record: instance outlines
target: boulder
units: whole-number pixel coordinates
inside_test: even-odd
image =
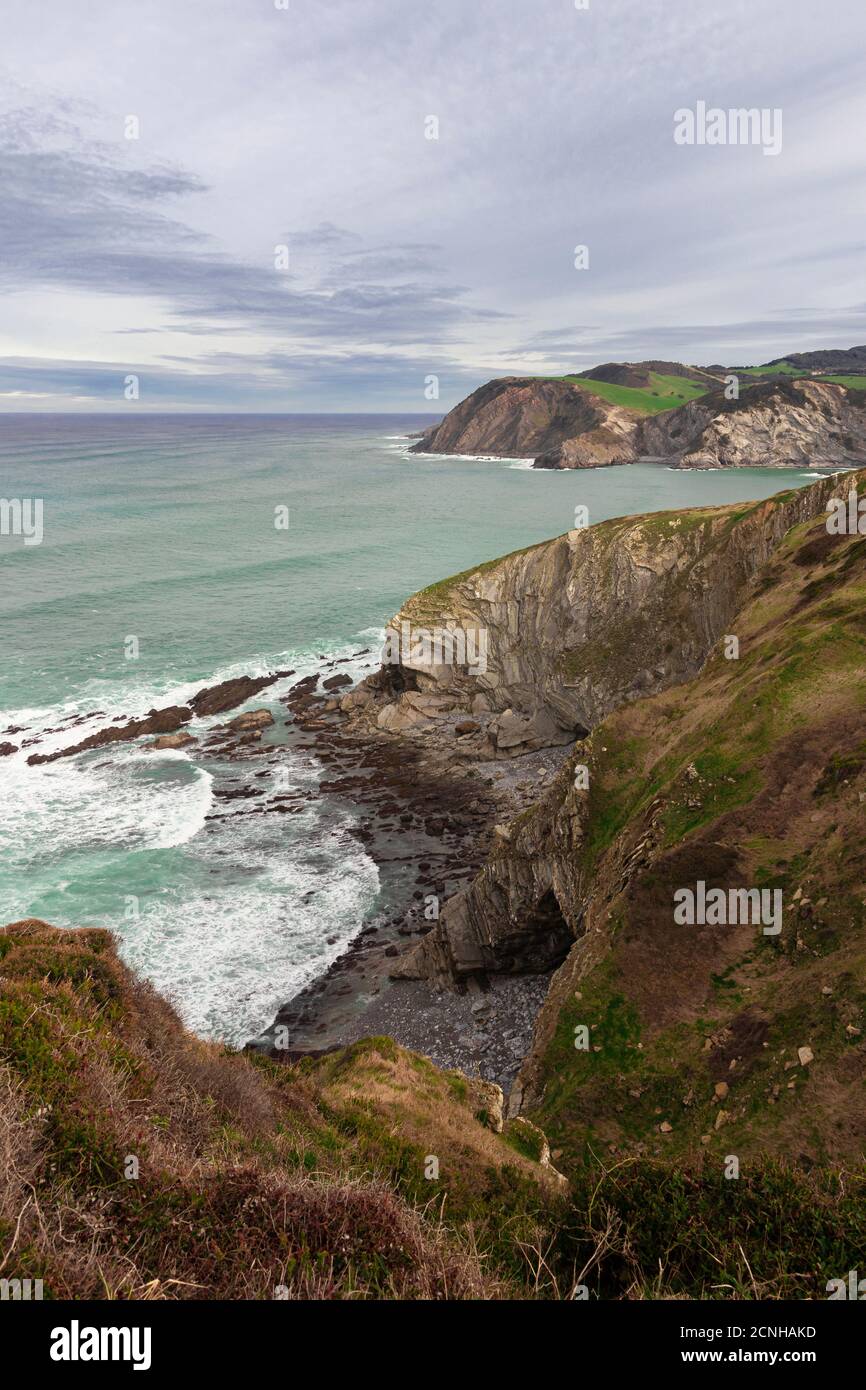
[[[491,724],[490,729],[497,751],[520,754],[572,741],[574,732],[564,730],[544,708],[537,709],[530,715],[519,715],[509,707]]]
[[[151,751],[182,748],[196,742],[195,738],[185,730],[180,732],[160,736],[146,746],[146,751]]]
[[[367,688],[362,685],[344,695],[340,702],[340,709],[345,712],[364,707],[370,704],[374,698],[372,692]]]
[[[263,729],[274,724],[274,717],[270,710],[265,708],[261,708],[256,710],[245,712],[233,719],[226,727],[232,731],[243,732]]]

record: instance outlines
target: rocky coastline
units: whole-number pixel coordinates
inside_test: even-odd
[[[866,459],[866,376],[862,375],[866,347],[796,355],[756,369],[724,366],[696,367],[674,362],[607,363],[576,375],[557,377],[508,377],[491,380],[471,393],[417,440],[410,453],[532,458],[535,469],[570,470],[629,464],[642,460],[665,462],[669,467],[701,470],[749,467],[824,469],[862,466]]]

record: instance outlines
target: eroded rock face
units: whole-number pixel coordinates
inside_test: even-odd
[[[472,976],[491,971],[501,973],[542,973],[561,964],[582,929],[582,910],[572,911],[572,905],[583,902],[584,886],[574,874],[575,852],[584,837],[583,801],[569,785],[568,774],[561,774],[544,800],[544,806],[524,818],[518,818],[471,885],[448,900],[435,927],[408,956],[401,958],[393,972],[394,978],[426,979],[438,987],[454,987]]]
[[[787,468],[856,466],[866,461],[866,393],[827,381],[781,376],[762,380],[741,375],[739,400],[727,400],[723,389],[712,389],[705,395],[658,415],[644,415],[592,394],[592,379],[637,388],[651,383],[646,368],[664,369],[714,385],[726,369],[701,372],[669,363],[608,364],[584,375],[585,387],[565,380],[507,378],[491,381],[467,397],[413,446],[413,452],[532,457],[538,469],[580,469],[631,463],[640,458],[658,458],[686,468],[755,467]]]
[[[578,436],[593,435],[593,444],[584,451],[587,462],[549,465],[559,467],[598,466],[603,462],[626,462],[635,457],[627,441],[635,433],[638,417],[567,381],[532,378],[503,378],[486,383],[457,406],[439,424],[427,431],[412,449],[413,453],[486,454],[510,457],[532,457],[552,451]]]
[[[515,726],[515,694],[532,702],[563,730],[582,721],[586,731],[638,696],[658,693],[695,675],[750,593],[749,581],[796,523],[822,517],[839,481],[825,478],[807,489],[744,508],[723,508],[612,522],[505,559],[495,568],[459,581],[454,600],[477,618],[482,609],[491,622],[488,699],[508,697],[510,706],[490,728]],[[585,881],[580,850],[586,835],[587,797],[568,770],[561,772],[534,810],[503,828],[487,864],[469,887],[446,902],[435,928],[393,972],[400,978],[425,978],[439,986],[451,986],[482,972],[539,972],[558,965],[585,931],[585,909],[595,889]],[[427,672],[415,672],[422,684],[436,679]],[[575,764],[581,763],[580,743],[576,745]]]
[[[714,392],[673,411],[644,421],[641,428],[641,452],[665,458],[675,466],[690,468],[748,467],[800,468],[850,466],[866,462],[866,394],[831,382],[776,380],[748,388],[737,401],[726,401],[723,392]]]
[[[618,519],[559,537],[413,596],[389,626],[400,662],[382,670],[392,686],[405,691],[379,714],[380,727],[396,731],[434,722],[440,712],[456,705],[476,712],[478,697],[495,716],[486,729],[497,751],[514,754],[574,741],[622,703],[693,677],[729,623],[747,583],[794,523],[822,512],[839,484],[829,477],[808,488],[746,507],[723,507]],[[483,664],[431,664],[415,634],[448,627],[486,634]],[[381,672],[368,687],[374,695],[385,679]]]
[[[535,458],[533,467],[539,469],[558,469],[563,470],[593,468],[636,462],[641,442],[640,424],[634,414],[611,407],[607,422],[603,425],[590,429],[552,449],[543,451]]]

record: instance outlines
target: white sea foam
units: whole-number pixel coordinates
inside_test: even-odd
[[[407,451],[403,453],[403,457],[416,461],[420,458],[438,461],[445,460],[463,462],[499,462],[511,465],[516,464],[531,465],[535,457],[526,459],[516,459],[512,456],[507,456],[487,454],[478,454],[474,455],[449,453],[424,452],[419,454],[413,454]]]
[[[114,716],[139,718],[155,705],[183,704],[197,691],[238,675],[293,669],[294,673],[257,694],[255,705],[274,704],[293,682],[322,668],[322,655],[356,680],[376,661],[384,630],[370,626],[353,639],[254,657],[190,682],[93,683],[61,706],[8,710],[0,714],[0,727],[25,726],[21,735],[6,735],[15,743],[36,737],[41,740],[3,759],[3,796],[0,800],[0,847],[14,899],[0,903],[0,922],[35,913],[60,926],[104,925],[118,933],[124,958],[173,998],[186,1023],[200,1033],[239,1045],[271,1021],[276,1008],[323,971],[357,933],[379,887],[377,866],[350,834],[355,817],[313,796],[298,815],[245,816],[245,802],[219,805],[224,819],[205,824],[213,810],[214,763],[198,749],[145,751],[140,743],[108,745],[78,757],[28,767],[29,752],[49,753],[70,746],[112,723]],[[283,751],[276,768],[281,786],[314,793],[323,771],[312,756]],[[193,734],[226,717],[190,722]]]
[[[115,847],[138,850],[169,848],[184,844],[201,830],[210,807],[213,777],[206,769],[194,766],[182,753],[149,755],[125,746],[103,749],[99,761],[64,759],[44,766],[27,767],[22,754],[7,759],[4,771],[4,802],[0,819],[0,851],[8,863],[20,857],[23,874],[30,849],[38,854],[40,845],[55,860],[65,853],[99,852]],[[178,767],[177,775],[166,774],[169,755]]]
[[[202,1035],[241,1045],[269,1024],[280,1006],[324,971],[358,931],[379,887],[376,865],[350,837],[348,815],[322,832],[316,809],[311,810],[304,839],[284,836],[285,817],[255,818],[254,830],[246,818],[230,817],[228,828],[209,845],[201,843],[200,854],[228,853],[243,865],[248,882],[233,882],[223,891],[186,891],[177,898],[157,898],[146,904],[139,919],[123,926],[122,955],[132,967],[146,974],[174,1003],[188,1027]]]

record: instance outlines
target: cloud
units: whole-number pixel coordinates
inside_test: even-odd
[[[292,232],[270,251],[270,264],[246,264],[215,249],[214,240],[163,209],[170,201],[207,191],[196,175],[170,166],[124,168],[118,149],[87,138],[73,122],[46,117],[32,108],[7,114],[0,124],[0,174],[7,194],[0,209],[0,234],[5,250],[0,278],[7,288],[93,291],[103,295],[136,295],[162,301],[171,328],[196,333],[225,331],[310,336],[319,341],[435,344],[449,341],[456,326],[473,320],[505,317],[499,311],[465,307],[466,288],[437,279],[432,243],[368,246],[357,232],[328,223]],[[323,268],[306,287],[291,267],[297,257],[316,267],[309,254],[323,258]],[[289,271],[276,269],[276,252],[282,244],[289,249]],[[126,327],[119,332],[148,331]]]
[[[47,372],[58,392],[113,391],[132,354],[167,404],[211,397],[219,379],[226,407],[277,399],[295,410],[314,400],[347,410],[410,401],[427,371],[442,375],[442,407],[493,372],[564,370],[616,357],[762,360],[802,346],[847,345],[865,337],[857,284],[866,154],[856,137],[866,118],[860,67],[862,0],[835,0],[832,26],[810,0],[737,0],[676,6],[665,0],[606,0],[581,13],[565,0],[437,0],[436,6],[395,6],[392,0],[339,0],[283,10],[215,0],[205,8],[154,0],[133,18],[110,0],[89,0],[87,8],[61,7],[46,26],[40,7],[19,7],[4,25],[5,109],[0,110],[0,295],[0,349],[9,373]],[[673,142],[673,112],[702,98],[712,105],[783,108],[783,152],[771,161],[754,148],[680,148]],[[576,244],[590,246],[590,270],[573,267]],[[129,112],[140,120],[140,140],[123,138]],[[289,246],[288,270],[275,268],[275,246]],[[439,120],[439,140],[425,139],[431,113]]]

